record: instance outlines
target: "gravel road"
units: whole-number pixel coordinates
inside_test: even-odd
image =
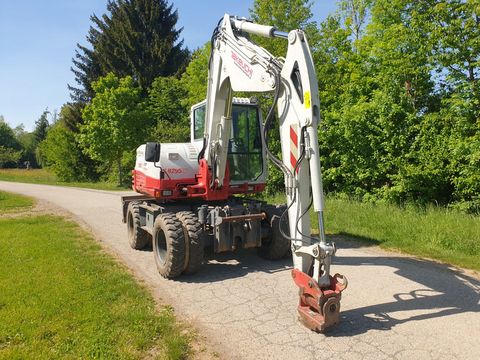
[[[480,359],[480,281],[452,268],[431,262],[382,251],[374,247],[359,247],[347,242],[336,241],[339,248],[332,271],[348,276],[349,286],[343,294],[341,324],[325,335],[310,332],[300,325],[296,320],[297,289],[290,277],[291,261],[269,262],[258,258],[253,250],[220,256],[208,262],[198,274],[173,281],[161,278],[156,272],[152,251],[135,251],[130,248],[126,236],[126,226],[122,224],[120,196],[126,193],[5,182],[0,182],[0,189],[24,194],[48,201],[71,212],[75,219],[87,226],[100,241],[150,287],[158,300],[172,305],[180,317],[193,324],[206,339],[207,344],[225,359],[462,359]]]

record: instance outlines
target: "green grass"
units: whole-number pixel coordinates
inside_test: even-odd
[[[154,301],[146,289],[137,284],[131,274],[109,256],[102,252],[100,246],[72,222],[54,216],[39,216],[0,220],[0,359],[54,359],[67,358],[90,359],[96,358],[115,359],[147,358],[180,359],[188,355],[188,338],[181,334],[182,329],[176,323],[171,309],[167,307],[157,311]]]
[[[325,218],[327,232],[342,235],[372,243],[379,244],[381,248],[398,250],[406,253],[430,258],[455,265],[480,271],[480,218],[443,208],[430,207],[422,209],[412,206],[403,209],[393,205],[361,203],[356,201],[331,198],[327,198]]]
[[[69,186],[74,187],[89,188],[101,190],[125,190],[125,187],[121,187],[113,183],[101,182],[65,182],[59,181],[55,175],[45,169],[33,169],[29,170],[23,169],[0,169],[0,181],[7,181],[29,183],[51,185]]]
[[[368,245],[378,245],[385,249],[398,251],[417,256],[426,257],[462,267],[480,271],[480,218],[440,207],[431,207],[424,209],[412,206],[401,208],[395,205],[363,203],[357,201],[326,197],[325,224],[327,234],[338,235]],[[273,203],[284,203],[286,198],[282,195],[277,195],[266,199]],[[318,221],[312,212],[312,231],[318,233]]]
[[[25,196],[9,193],[0,190],[0,215],[4,213],[8,213],[27,210],[31,208],[34,204],[34,200],[31,198]]]

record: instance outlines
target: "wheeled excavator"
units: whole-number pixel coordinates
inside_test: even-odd
[[[339,274],[331,275],[330,270],[332,258],[336,251],[335,244],[326,240],[324,228],[324,203],[317,131],[320,119],[318,85],[311,53],[305,34],[301,29],[286,33],[269,26],[256,24],[245,19],[226,14],[219,22],[212,35],[206,100],[191,108],[191,141],[187,143],[146,143],[137,149],[136,165],[133,171],[133,189],[140,194],[123,197],[123,219],[127,224],[129,241],[132,248],[139,249],[152,244],[157,269],[162,276],[169,278],[196,272],[202,264],[205,247],[211,247],[215,253],[256,247],[262,257],[273,260],[291,255],[293,259],[292,277],[299,290],[298,314],[302,324],[319,333],[339,322],[341,292],[347,287],[346,278]],[[267,175],[267,158],[282,171],[285,181],[286,206],[274,206],[250,196],[264,191]],[[285,58],[276,57],[250,39],[251,35],[286,39],[288,49]],[[258,100],[234,97],[234,93],[273,93],[273,103],[263,121]],[[268,138],[277,115],[281,144],[281,160],[269,150]],[[311,234],[310,213],[312,206],[319,225],[319,235]]]

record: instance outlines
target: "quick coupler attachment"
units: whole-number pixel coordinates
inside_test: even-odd
[[[292,269],[292,276],[295,283],[299,288],[299,303],[298,308],[299,320],[308,328],[317,332],[324,332],[327,328],[338,324],[340,320],[340,307],[341,293],[347,286],[347,280],[343,275],[337,274],[330,276],[330,286],[327,288],[320,288],[316,280],[315,280],[307,274],[297,269]]]

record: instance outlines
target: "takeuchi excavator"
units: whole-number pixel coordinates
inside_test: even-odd
[[[187,143],[146,143],[137,149],[136,165],[133,171],[133,189],[140,194],[123,197],[123,219],[127,224],[129,241],[132,248],[141,249],[152,244],[157,269],[163,277],[170,278],[195,273],[202,264],[205,248],[210,247],[216,253],[243,248],[258,248],[259,255],[270,260],[280,259],[291,255],[293,259],[292,277],[299,290],[298,315],[303,324],[314,331],[321,332],[339,322],[340,300],[348,281],[340,274],[330,275],[331,262],[336,250],[334,243],[328,242],[325,236],[323,215],[324,205],[317,130],[320,119],[318,85],[311,54],[305,34],[301,29],[285,32],[226,14],[219,22],[212,35],[206,100],[191,108],[191,141]],[[281,206],[268,204],[251,196],[264,190],[267,176],[267,158],[283,172],[285,181],[286,205]],[[268,38],[283,38],[289,44],[285,58],[276,57],[250,39],[252,34]],[[256,98],[235,98],[233,93],[269,93],[273,95],[273,102],[264,121]],[[276,116],[278,120],[281,144],[281,159],[269,150],[268,141]],[[310,222],[312,206],[319,223],[319,235],[312,235]]]

